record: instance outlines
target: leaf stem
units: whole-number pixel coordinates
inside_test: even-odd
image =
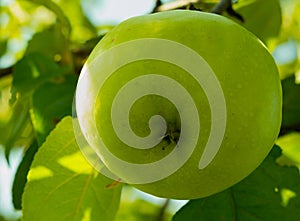
[[[166,199],[158,214],[158,216],[156,220],[159,221],[163,221],[164,219],[165,212],[167,207],[168,207],[170,200],[171,199]]]

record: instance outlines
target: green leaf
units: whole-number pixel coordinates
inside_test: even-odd
[[[1,136],[2,143],[5,148],[5,155],[8,162],[9,162],[9,156],[11,149],[15,146],[22,147],[26,147],[31,143],[32,137],[32,126],[30,121],[29,112],[29,103],[28,99],[24,99],[20,97],[20,98],[17,99],[12,108],[12,113],[10,118],[8,122],[4,125],[3,129]]]
[[[173,219],[175,221],[213,220],[224,221],[234,220],[237,221],[280,221],[284,220],[293,221],[300,221],[300,215],[299,211],[300,205],[300,179],[299,172],[296,167],[285,167],[279,166],[275,161],[280,154],[280,150],[276,145],[268,156],[256,170],[241,182],[222,192],[209,197],[190,201],[180,210],[175,215]]]
[[[89,20],[84,14],[81,5],[81,1],[79,0],[71,0],[73,1],[65,0],[59,0],[57,4],[63,9],[65,14],[68,18],[70,22],[72,27],[71,40],[77,42],[83,42],[91,38],[96,37],[97,33],[97,30],[92,24]]]
[[[36,141],[35,142],[34,141],[26,152],[19,166],[15,175],[13,185],[12,192],[13,198],[13,202],[15,209],[21,209],[22,207],[21,203],[22,197],[24,190],[25,185],[27,182],[27,175],[30,167],[33,160],[34,156],[38,149],[38,145]]]
[[[33,53],[26,56],[16,64],[13,74],[13,90],[15,90],[24,96],[31,95],[32,92],[42,84],[51,79],[58,76],[68,71],[66,69],[61,67],[54,62],[50,59],[38,53]]]
[[[4,126],[8,121],[11,116],[12,111],[12,107],[9,104],[9,100],[11,95],[10,93],[12,80],[12,76],[10,75],[3,77],[0,78],[0,128]],[[1,142],[1,137],[2,137],[0,132],[0,144]]]
[[[284,127],[288,127],[293,126],[300,123],[300,85],[295,83],[295,77],[294,75],[282,80],[283,101],[283,113],[282,126]]]
[[[59,78],[57,82],[47,82],[43,84],[37,89],[35,91],[32,97],[31,114],[31,118],[38,142],[40,144],[42,144],[50,132],[55,126],[64,116],[72,114],[72,103],[77,81],[77,77],[70,75],[66,75],[63,77]]]
[[[278,158],[277,162],[281,165],[286,165],[290,166],[292,165],[297,166],[300,170],[300,133],[298,132],[292,132],[294,133],[287,134],[278,138],[276,144],[280,146],[282,150],[282,156]]]
[[[75,139],[71,117],[65,117],[50,134],[45,142],[39,149],[34,159],[28,176],[28,180],[23,197],[23,221],[84,221],[109,221],[114,219],[119,203],[121,191],[121,187],[119,186],[109,189],[105,187],[114,182],[100,174],[88,164],[80,151]]]
[[[242,25],[246,28],[253,33],[264,42],[266,43],[268,39],[278,36],[280,30],[282,19],[281,10],[279,0],[239,0],[235,5],[234,3],[234,8],[238,13],[242,15],[245,21]]]
[[[1,57],[1,56],[5,54],[7,49],[7,40],[0,40],[0,59]]]
[[[16,64],[13,72],[12,95],[10,102],[12,106],[12,114],[5,126],[5,130],[1,136],[1,139],[5,148],[5,152],[7,159],[11,149],[21,138],[25,137],[24,142],[22,142],[20,146],[26,146],[31,143],[32,135],[32,127],[29,114],[30,102],[30,97],[39,86],[51,80],[53,81],[59,77],[63,78],[62,75],[68,71],[67,69],[58,65],[50,59],[40,54],[33,53],[26,56]],[[58,110],[64,111],[65,110],[59,107]],[[48,95],[45,97],[52,97]],[[49,130],[53,128],[52,126]]]
[[[71,61],[70,54],[71,54],[69,46],[69,41],[63,34],[60,29],[60,26],[56,24],[46,29],[41,32],[36,33],[28,43],[28,48],[27,46],[26,54],[37,53],[41,54],[48,58],[49,59],[58,61],[69,64]]]

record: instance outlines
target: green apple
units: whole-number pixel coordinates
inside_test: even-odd
[[[266,48],[255,36],[239,25],[224,17],[208,13],[178,10],[147,15],[131,18],[121,23],[103,38],[93,51],[82,71],[77,88],[76,99],[77,114],[80,126],[85,138],[106,168],[123,181],[131,184],[143,191],[161,197],[181,199],[190,199],[204,197],[221,191],[235,184],[251,173],[263,160],[271,149],[278,134],[281,122],[281,109],[282,101],[281,88],[277,68],[272,57]]]

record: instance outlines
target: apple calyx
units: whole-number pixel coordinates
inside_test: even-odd
[[[173,124],[168,127],[169,128],[167,132],[163,138],[166,141],[170,144],[173,143],[176,145],[177,144],[180,137],[180,129],[176,128],[174,124]],[[163,150],[165,149],[164,147]]]

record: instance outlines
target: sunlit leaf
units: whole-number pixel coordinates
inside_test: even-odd
[[[71,220],[76,221],[113,221],[119,204],[121,186],[108,189],[104,187],[113,181],[100,174],[86,162],[77,145],[73,130],[72,121],[71,116],[63,119],[51,133],[44,144],[40,147],[34,159],[28,176],[28,180],[23,197],[23,221],[67,221]],[[45,176],[43,171],[48,171]],[[37,168],[44,168],[42,170]]]
[[[281,1],[281,3],[283,11],[283,25],[282,29],[281,38],[286,41],[290,38],[295,39],[300,42],[300,28],[299,30],[300,24],[300,1],[298,0],[284,0],[286,1]]]
[[[258,221],[265,220],[280,221],[284,220],[295,221],[300,221],[300,215],[299,211],[300,205],[300,179],[299,172],[296,167],[286,167],[280,166],[275,162],[280,153],[280,149],[275,146],[269,155],[256,170],[241,182],[222,192],[202,199],[192,200],[185,205],[173,218],[174,221],[212,220],[225,221],[231,220],[242,221]]]
[[[270,48],[274,55],[278,65],[280,74],[282,79],[289,77],[295,74],[297,80],[297,72],[299,72],[300,68],[299,44],[300,38],[300,0],[283,0],[279,3],[281,3],[283,20],[280,34],[277,38],[272,40],[268,46]]]
[[[297,166],[300,170],[300,133],[298,132],[292,132],[294,133],[287,134],[283,136],[279,137],[279,138],[276,143],[281,147],[282,151],[282,156],[276,161],[282,165],[288,165],[288,166],[292,165]]]
[[[6,53],[7,47],[7,40],[1,41],[1,38],[0,40],[0,57],[4,54]]]
[[[32,135],[32,130],[31,124],[29,118],[29,99],[27,98],[18,97],[14,103],[10,104],[11,93],[10,93],[12,81],[12,77],[13,76],[10,75],[0,78],[0,145],[3,145],[5,148],[5,153],[8,160],[8,156],[12,147],[19,146],[23,147],[29,145],[31,141]]]
[[[12,81],[12,76],[8,76],[0,78],[0,128],[8,121],[11,115],[12,108],[11,107],[9,104],[10,94],[11,85]],[[1,133],[0,135],[0,141],[1,139]],[[1,140],[0,142],[1,144]]]
[[[0,66],[7,67],[13,65],[15,62],[23,57],[28,41],[31,37],[34,32],[43,30],[50,25],[55,24],[55,14],[48,10],[44,7],[34,4],[29,1],[7,1],[7,5],[1,8],[0,13],[0,41],[7,41],[7,48],[6,52],[0,59]]]
[[[71,0],[73,1],[65,0],[58,0],[57,3],[64,11],[64,12],[71,24],[72,28],[71,39],[74,41],[79,42],[83,42],[93,37],[96,37],[97,33],[96,29],[87,18],[84,14],[81,5],[80,0]]]

